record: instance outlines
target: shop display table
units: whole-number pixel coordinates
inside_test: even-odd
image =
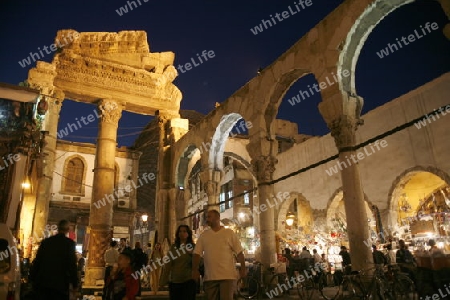
[[[417,266],[417,275],[415,280],[419,294],[419,296],[423,296],[435,294],[437,290],[444,288],[444,285],[450,283],[450,255],[443,256],[436,257],[426,256],[416,256]]]

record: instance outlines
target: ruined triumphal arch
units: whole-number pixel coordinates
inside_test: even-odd
[[[172,82],[178,74],[173,65],[174,52],[150,53],[146,32],[140,31],[125,31],[117,33],[79,33],[73,30],[62,30],[57,32],[56,41],[67,40],[69,38],[71,42],[60,48],[51,63],[39,61],[36,67],[30,70],[28,80],[30,86],[39,89],[44,98],[49,104],[49,109],[45,117],[44,129],[48,132],[44,151],[47,155],[43,167],[43,176],[39,178],[36,210],[33,231],[42,230],[47,220],[55,156],[58,119],[63,100],[68,99],[97,105],[100,115],[95,164],[93,190],[89,224],[90,228],[89,255],[85,285],[95,285],[95,280],[103,278],[104,259],[103,255],[109,243],[112,223],[113,201],[108,201],[105,206],[98,208],[92,205],[96,201],[114,193],[114,168],[116,148],[117,128],[123,110],[141,114],[158,115],[164,126],[167,120],[179,119],[179,109],[182,96],[180,91]]]

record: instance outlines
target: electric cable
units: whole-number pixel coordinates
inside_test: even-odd
[[[440,107],[415,119],[393,128],[367,140],[356,145],[352,147],[344,147],[338,150],[340,152],[344,152],[355,151],[358,149],[366,146],[373,142],[398,132],[402,131],[407,128],[412,126],[421,120],[425,119],[427,120],[431,114],[435,113],[444,109],[448,106],[450,106],[450,104],[447,104]],[[258,186],[272,185],[279,182],[283,181],[289,178],[305,172],[309,170],[317,167],[335,159],[339,158],[339,153],[334,155],[303,168],[280,177],[277,179],[266,182],[258,183]],[[207,204],[206,207],[212,206],[216,206],[227,202],[244,195],[244,194],[240,194],[218,203],[212,204]],[[208,210],[206,208],[181,218],[180,221]],[[256,187],[249,192],[255,191],[259,188]]]

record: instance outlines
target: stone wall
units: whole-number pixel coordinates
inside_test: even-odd
[[[448,175],[450,171],[449,149],[450,145],[450,133],[447,128],[450,123],[450,116],[440,116],[436,121],[430,120],[425,128],[419,129],[413,125],[383,138],[388,143],[386,147],[375,148],[371,149],[369,145],[365,147],[369,154],[359,161],[362,182],[367,201],[378,206],[382,210],[388,209],[390,204],[389,193],[396,178],[407,170],[417,168],[440,170],[447,178],[442,178],[448,182]],[[422,116],[444,105],[450,104],[448,97],[450,90],[450,72],[429,83],[375,109],[363,116],[365,124],[357,130],[357,144],[361,143]],[[275,184],[275,191],[292,191],[301,192],[315,210],[328,208],[335,192],[341,188],[341,178],[340,171],[329,176],[326,171],[336,166],[337,160],[332,160],[307,171],[279,182]],[[278,161],[274,177],[275,179],[324,160],[338,153],[331,134],[320,137],[315,137],[293,147],[277,156]],[[364,148],[360,148],[356,152],[364,152]]]

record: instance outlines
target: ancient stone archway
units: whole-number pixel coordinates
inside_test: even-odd
[[[225,147],[226,142],[233,127],[242,117],[239,113],[231,113],[222,117],[219,124],[216,129],[214,135],[212,139],[212,143],[209,155],[208,164],[208,168],[215,170],[223,170],[223,155]]]
[[[302,222],[299,226],[303,225],[307,225],[309,222],[312,227],[313,221],[313,216],[311,207],[309,202],[301,193],[295,192],[291,192],[289,199],[285,200],[279,208],[277,218],[277,226],[276,230],[281,231],[283,230],[284,223],[286,219],[286,215],[288,214],[290,205],[297,200],[298,212],[298,216],[295,216]]]
[[[183,139],[194,140],[201,135],[206,141],[205,131],[210,134],[208,123],[214,128],[224,124],[230,124],[238,118],[235,114],[242,116],[253,124],[247,148],[252,160],[252,166],[258,182],[260,199],[268,199],[273,192],[273,173],[276,167],[276,155],[275,138],[271,127],[284,94],[294,82],[303,76],[310,73],[320,82],[326,82],[328,78],[338,77],[337,83],[321,90],[322,101],[319,105],[319,110],[331,131],[340,154],[340,160],[345,161],[347,155],[354,154],[356,128],[361,124],[360,115],[364,99],[357,96],[354,86],[354,71],[359,53],[369,33],[378,22],[394,9],[412,1],[395,0],[392,5],[386,0],[348,0],[343,3],[312,29],[274,62],[232,95],[186,135]],[[342,183],[349,213],[353,210],[355,217],[351,221],[353,246],[355,255],[352,259],[355,269],[363,268],[366,260],[371,260],[371,252],[359,241],[368,239],[367,217],[365,211],[364,194],[359,174],[359,166],[355,164],[342,171]],[[265,234],[261,238],[267,246],[262,248],[263,264],[271,263],[271,256],[275,250],[275,243],[273,239],[273,209],[269,209],[266,214],[260,215]],[[211,195],[215,195],[214,184],[218,175],[216,169],[220,170],[221,159],[214,156],[208,159],[208,170],[204,177],[211,181],[206,187]],[[229,132],[225,134],[225,127],[214,132],[214,140],[211,153],[220,153],[219,149]],[[349,78],[343,74],[346,69],[351,73]]]
[[[177,178],[176,185],[179,188],[186,188],[186,178],[192,168],[192,166],[191,162],[192,158],[196,157],[199,151],[197,146],[193,145],[189,145],[185,150],[182,155],[178,160],[176,165],[175,176]]]
[[[385,17],[398,8],[404,5],[414,2],[416,0],[377,0],[369,4],[363,12],[354,23],[348,33],[339,56],[337,72],[341,75],[344,70],[350,71],[350,76],[341,78],[339,82],[340,88],[343,94],[348,93],[353,95],[357,95],[355,83],[355,70],[358,59],[365,42],[372,31]]]
[[[264,117],[265,115],[266,128],[268,135],[272,137],[273,133],[270,127],[273,121],[276,117],[280,103],[284,96],[292,85],[298,80],[302,77],[306,75],[311,72],[301,69],[294,69],[282,75],[277,81],[272,91],[266,107]]]
[[[329,204],[327,208],[326,213],[327,226],[331,226],[330,220],[333,218],[336,213],[340,213],[342,203],[343,199],[343,192],[342,188],[339,188],[330,199]],[[366,210],[367,214],[372,212],[371,208],[372,204],[367,201],[367,199],[365,200],[366,206]]]
[[[406,184],[411,178],[420,173],[429,173],[439,178],[448,185],[450,185],[450,176],[445,172],[437,168],[431,166],[427,167],[421,166],[416,166],[404,171],[395,179],[390,188],[387,201],[390,212],[390,218],[386,220],[389,227],[394,227],[397,225],[397,221],[399,213],[398,209],[398,205],[399,200],[402,196],[403,190]]]
[[[85,285],[95,285],[96,280],[103,279],[104,253],[109,243],[113,209],[114,175],[114,166],[116,147],[117,129],[122,110],[151,115],[158,113],[163,123],[179,117],[179,110],[181,98],[181,92],[172,82],[178,74],[173,64],[175,54],[171,52],[157,53],[150,53],[146,33],[142,31],[124,31],[117,33],[79,33],[73,30],[62,30],[57,33],[56,42],[69,39],[70,41],[55,56],[51,63],[38,61],[36,67],[30,70],[28,80],[30,86],[40,90],[41,94],[45,95],[49,103],[49,107],[43,129],[49,132],[46,138],[47,144],[44,151],[47,155],[43,171],[45,175],[39,179],[35,219],[33,230],[38,231],[44,227],[48,216],[48,205],[55,157],[57,125],[62,102],[65,98],[77,101],[94,104],[98,106],[100,120],[94,172],[94,179],[91,203],[89,256]],[[92,204],[105,197],[109,202],[104,206],[97,208]],[[160,135],[165,136],[165,132],[161,131]]]

